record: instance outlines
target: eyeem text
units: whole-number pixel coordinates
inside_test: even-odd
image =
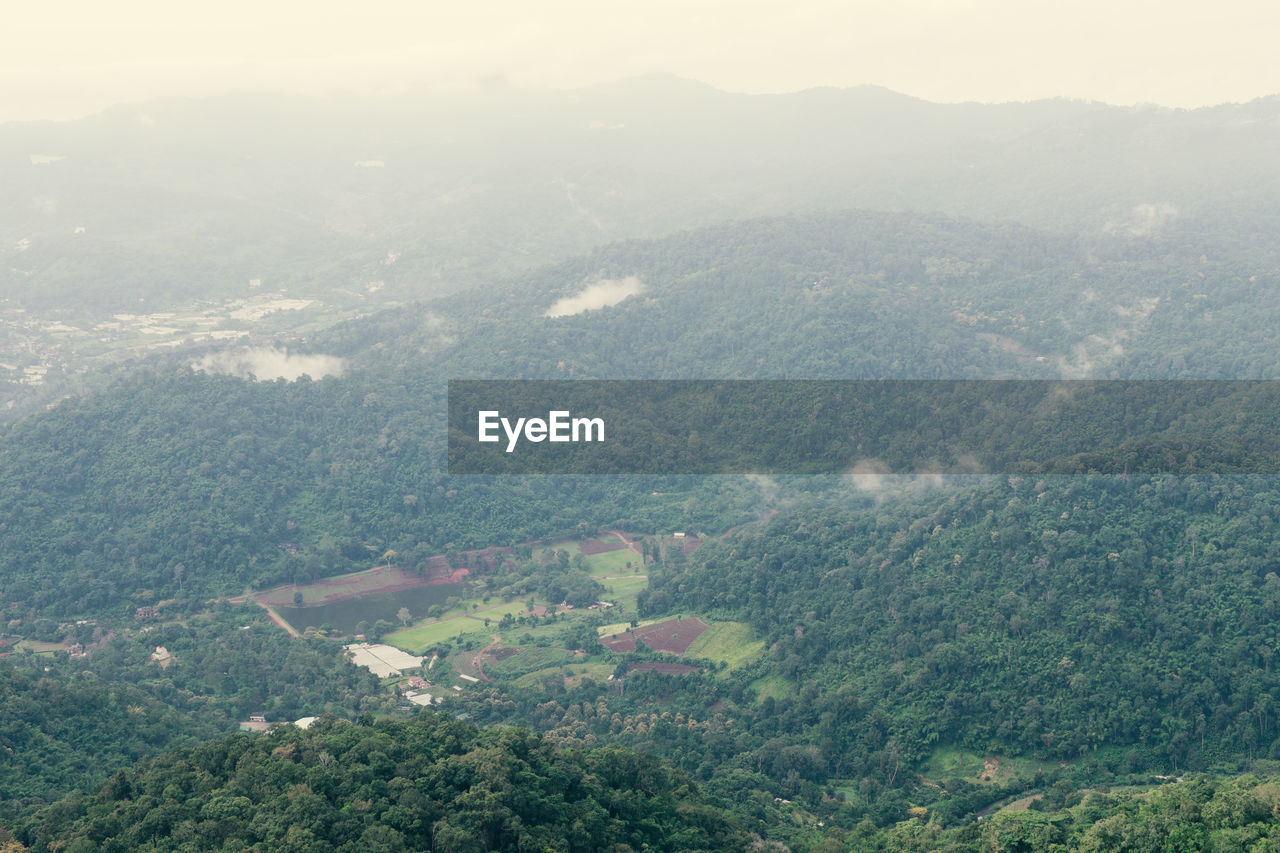
[[[549,411],[547,418],[517,418],[514,423],[496,410],[480,410],[478,414],[478,441],[491,443],[500,441],[499,427],[507,439],[506,453],[512,452],[521,438],[536,443],[546,440],[552,442],[602,442],[604,438],[604,422],[602,418],[571,417],[570,411],[556,410]]]

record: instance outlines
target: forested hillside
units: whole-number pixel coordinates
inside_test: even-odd
[[[533,733],[519,730],[483,730],[439,716],[423,715],[408,723],[352,724],[343,720],[323,720],[304,732],[290,726],[266,736],[234,736],[173,753],[118,774],[92,796],[70,798],[36,814],[14,832],[32,850],[217,850],[258,846],[273,850],[340,851],[547,849],[561,850],[652,849],[687,851],[741,849],[748,841],[727,812],[708,801],[689,781],[650,758],[623,750],[563,751]]]
[[[1280,603],[1276,522],[1280,509],[1272,478],[1179,477],[1022,479],[987,483],[930,502],[892,501],[872,511],[798,511],[701,549],[686,569],[656,575],[641,600],[642,613],[684,610],[749,621],[768,645],[772,668],[798,687],[818,688],[818,701],[788,706],[782,729],[810,728],[837,776],[839,763],[868,775],[885,766],[886,750],[910,763],[921,761],[938,744],[955,744],[972,751],[1028,754],[1071,761],[1106,747],[1131,747],[1130,763],[1178,772],[1240,757],[1280,758],[1280,729],[1273,709],[1280,706],[1280,686],[1270,668],[1280,641],[1274,622]]]
[[[752,509],[718,484],[690,482],[635,488],[607,480],[479,483],[444,477],[443,382],[458,377],[646,377],[967,378],[1000,376],[1275,377],[1279,368],[1272,343],[1280,275],[1263,253],[1201,258],[1206,245],[1124,239],[1088,250],[1071,240],[1016,227],[890,214],[861,213],[753,222],[613,248],[517,281],[501,303],[473,294],[351,323],[316,338],[311,349],[350,360],[345,376],[315,381],[264,383],[202,374],[177,357],[10,428],[0,448],[0,524],[6,596],[22,606],[79,612],[149,588],[161,596],[184,583],[212,591],[335,573],[375,560],[389,548],[415,561],[448,548],[501,544],[609,524],[720,529],[749,517]],[[596,279],[637,276],[644,290],[615,306],[564,317],[543,317],[551,304]],[[44,581],[68,570],[87,578],[73,590]]]

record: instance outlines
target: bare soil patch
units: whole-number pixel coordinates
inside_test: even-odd
[[[620,652],[632,652],[636,650],[637,642],[641,642],[655,651],[681,655],[688,651],[689,646],[709,627],[702,620],[695,617],[683,619],[672,619],[645,626],[616,635],[600,638],[600,643],[613,651]]]
[[[593,539],[584,541],[579,544],[580,551],[585,555],[590,556],[592,555],[626,549],[629,547],[626,543],[620,542],[611,542],[607,543],[600,540]]]
[[[636,639],[656,651],[681,655],[685,653],[689,647],[708,627],[702,620],[695,617],[676,620],[669,620],[635,629]]]
[[[419,586],[463,581],[469,573],[467,568],[451,569],[443,557],[433,558],[431,562],[440,561],[441,567],[431,566],[423,576],[399,566],[381,566],[361,572],[330,578],[299,586],[285,585],[273,588],[255,596],[259,602],[276,606],[293,607],[295,591],[304,593],[305,606],[319,606],[366,595],[391,593]]]
[[[636,651],[636,640],[635,635],[629,631],[624,633],[608,637],[604,637],[600,638],[600,643],[615,652],[626,652],[628,653]]]

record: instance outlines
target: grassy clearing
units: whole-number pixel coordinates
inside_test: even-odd
[[[489,607],[483,606],[477,610],[472,610],[467,613],[467,617],[473,619],[481,621],[487,617],[495,623],[502,619],[505,615],[517,616],[528,613],[527,601],[514,601]]]
[[[629,548],[623,549],[586,556],[589,574],[596,577],[632,571],[641,564],[642,556]],[[631,569],[627,567],[627,562],[631,563]]]
[[[955,778],[977,780],[984,771],[985,758],[981,753],[971,750],[963,750],[954,746],[936,748],[923,769],[923,774],[929,778],[941,780]]]
[[[381,641],[405,650],[413,654],[422,654],[425,650],[438,643],[451,641],[460,635],[474,634],[480,637],[486,637],[490,632],[481,621],[463,617],[425,623],[409,628],[384,635]]]
[[[437,643],[452,640],[460,635],[479,634],[486,637],[497,630],[498,622],[506,615],[518,616],[527,612],[527,599],[495,604],[484,605],[477,599],[469,599],[446,613],[439,619],[420,623],[411,627],[384,635],[383,641],[417,655]],[[483,623],[487,617],[490,621],[489,626]]]
[[[625,608],[627,612],[634,613],[636,609],[638,594],[647,588],[648,580],[646,575],[615,578],[603,582],[606,592],[605,599]]]
[[[65,652],[70,648],[68,644],[61,642],[48,642],[24,639],[15,645],[15,649],[21,650],[26,649],[37,655],[50,655],[60,652]]]
[[[794,694],[794,687],[787,679],[780,675],[771,675],[753,681],[749,686],[757,692],[757,701],[762,701],[770,696],[776,700],[786,698]]]
[[[596,664],[588,663],[549,667],[535,671],[522,676],[513,682],[515,686],[523,688],[533,688],[540,687],[548,677],[563,677],[566,688],[577,686],[585,676],[603,682],[614,672],[614,666],[607,664]]]
[[[598,636],[602,637],[625,633],[631,629],[631,623],[628,621],[599,626],[597,629]],[[662,619],[649,619],[645,620],[641,620],[637,623],[637,627],[642,627],[658,623],[666,620]]]
[[[735,669],[758,658],[763,653],[765,644],[762,640],[753,640],[750,627],[746,624],[738,622],[720,622],[710,624],[709,628],[691,644],[685,656],[707,659],[726,665],[730,669]]]
[[[548,647],[533,647],[524,649],[500,662],[487,664],[486,668],[492,675],[518,676],[565,663],[572,659],[571,653],[564,649]]]
[[[517,687],[526,689],[540,686],[548,676],[558,676],[562,677],[566,667],[556,666],[528,673],[514,680],[513,685]]]
[[[593,663],[574,665],[569,667],[570,674],[565,678],[565,686],[567,690],[579,686],[584,677],[599,682],[604,682],[613,674],[615,667],[610,664]]]
[[[974,782],[1005,782],[1015,778],[1031,778],[1038,772],[1047,772],[1057,766],[1055,762],[1044,762],[1029,758],[997,756],[954,746],[947,746],[936,749],[931,755],[922,770],[925,777],[940,780],[959,778]],[[994,772],[987,778],[983,777],[987,775],[989,767]]]

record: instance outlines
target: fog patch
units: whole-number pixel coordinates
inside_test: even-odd
[[[887,487],[890,473],[890,468],[884,463],[877,460],[860,460],[846,473],[849,480],[858,491],[878,493]]]
[[[612,306],[644,291],[645,286],[638,277],[633,275],[622,279],[604,279],[591,284],[575,296],[561,298],[548,309],[543,316],[551,318],[575,315],[587,311]]]
[[[320,354],[295,355],[273,347],[259,347],[210,354],[193,363],[193,369],[209,373],[230,375],[262,381],[272,381],[278,379],[294,381],[305,375],[313,379],[341,376],[346,369],[346,359],[339,357]]]
[[[771,477],[766,474],[746,474],[747,481],[759,489],[761,500],[768,505],[773,505],[778,501],[779,489],[777,482]]]
[[[1133,237],[1155,237],[1167,224],[1178,216],[1178,207],[1169,203],[1142,203],[1134,206],[1125,219],[1108,221],[1103,228],[1108,233],[1122,234]]]

